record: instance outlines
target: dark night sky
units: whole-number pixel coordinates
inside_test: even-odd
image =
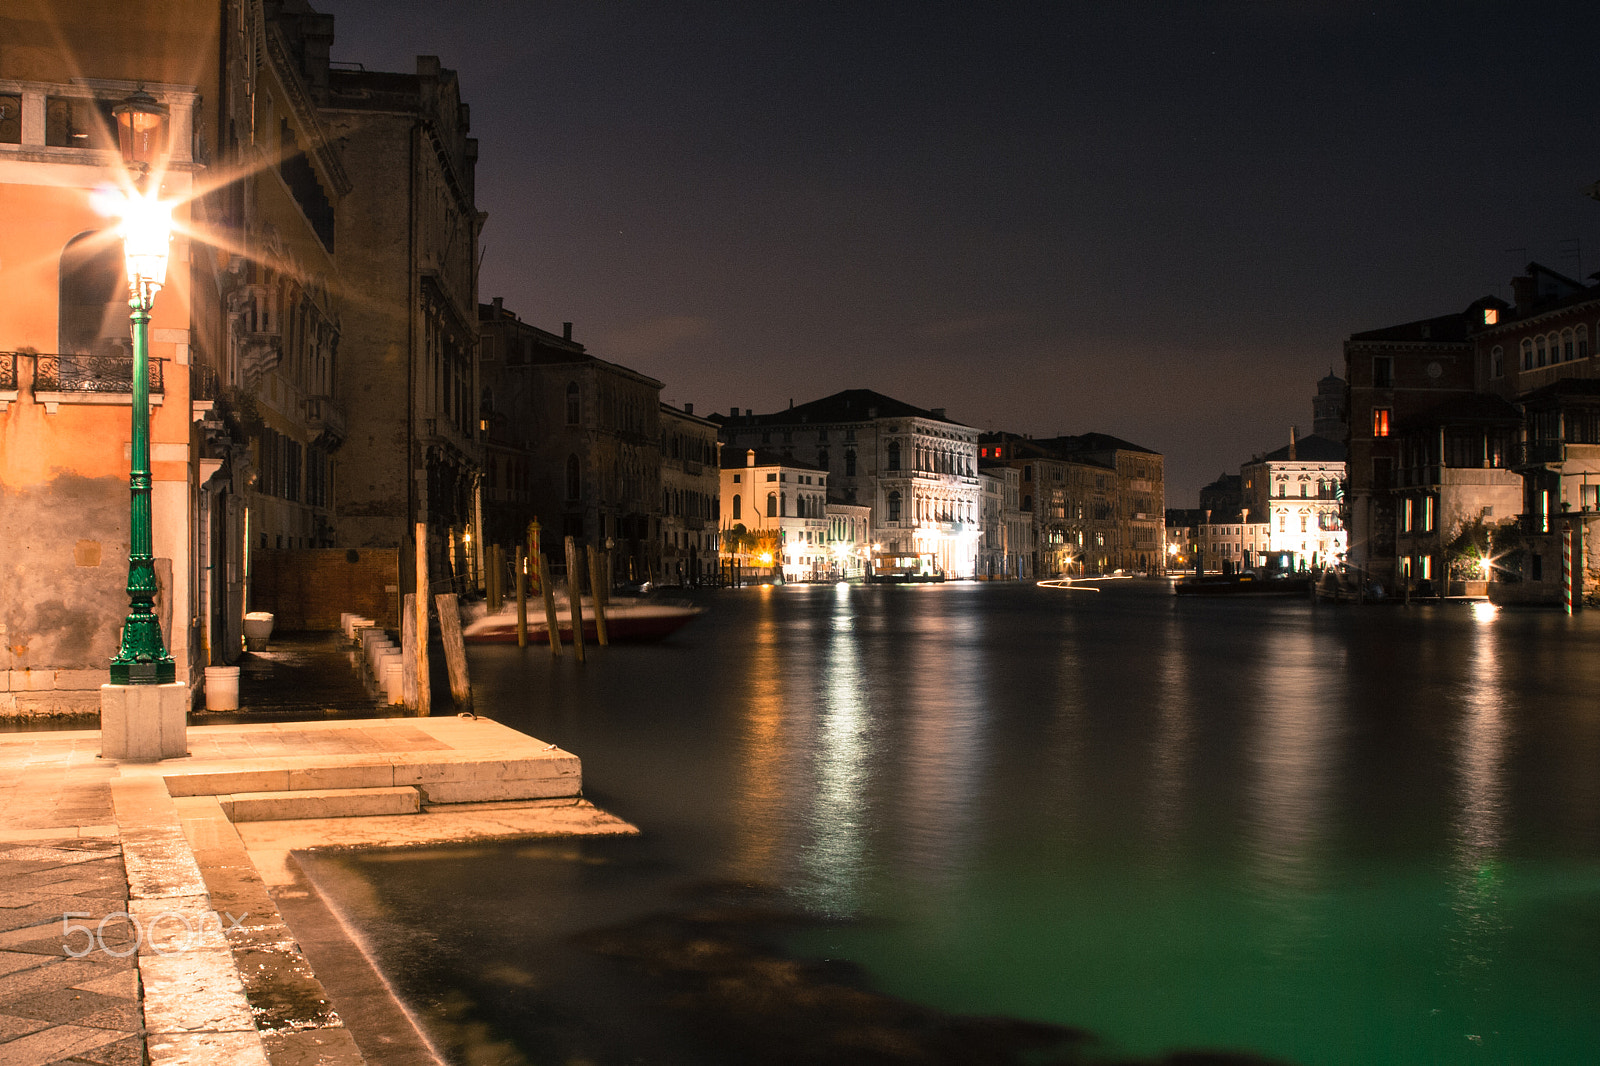
[[[406,71],[423,52],[458,70],[481,148],[477,202],[488,214],[480,292],[551,331],[568,321],[591,352],[662,379],[667,402],[766,411],[852,387],[873,388],[976,426],[1045,435],[1099,430],[1165,453],[1169,506],[1193,506],[1199,485],[1310,426],[1310,398],[1350,333],[1460,309],[1486,292],[1508,296],[1511,273],[1532,258],[1570,274],[1600,269],[1600,205],[1581,194],[1600,174],[1594,136],[1600,3],[1274,1],[1141,3],[651,3],[311,0],[337,17],[334,59]]]

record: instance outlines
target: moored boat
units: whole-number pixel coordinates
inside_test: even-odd
[[[663,639],[682,628],[705,609],[694,605],[664,601],[614,599],[607,602],[605,609],[608,641],[646,641]],[[462,636],[466,643],[515,643],[517,639],[517,607],[512,603],[498,611],[464,621]],[[542,600],[529,600],[527,611],[527,638],[530,643],[548,641],[548,631]],[[558,632],[563,643],[573,643],[570,605],[565,601],[557,601]],[[598,629],[592,600],[585,599],[582,604],[584,638],[590,642],[597,640]]]
[[[1183,578],[1174,585],[1174,592],[1178,595],[1221,596],[1309,596],[1312,581],[1308,574],[1294,573],[1259,577],[1251,572],[1227,574],[1205,574]]]

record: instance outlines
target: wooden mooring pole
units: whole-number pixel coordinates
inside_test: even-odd
[[[570,614],[573,633],[573,646],[575,656],[580,663],[585,661],[582,605],[581,601],[582,585],[582,570],[577,546],[574,538],[569,536],[565,538],[565,551],[567,567],[567,580]]]

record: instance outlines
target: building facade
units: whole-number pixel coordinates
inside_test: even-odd
[[[741,450],[724,445],[721,471],[722,555],[724,564],[747,577],[766,577],[788,581],[819,581],[831,578],[835,563],[830,540],[831,521],[827,512],[828,474],[820,467],[764,450],[749,448]]]
[[[461,591],[477,586],[481,476],[476,270],[479,234],[485,218],[474,205],[477,150],[455,72],[441,67],[436,57],[421,56],[410,74],[331,69],[321,117],[338,143],[352,185],[333,226],[344,285],[355,297],[345,303],[340,359],[347,426],[335,469],[340,485],[330,543],[343,549],[393,548],[409,562],[416,554],[415,529],[424,527],[429,583],[434,591]],[[414,566],[404,565],[399,576],[403,592],[414,586]]]
[[[955,579],[976,576],[982,500],[977,471],[977,430],[948,419],[942,409],[925,410],[870,390],[849,390],[772,414],[716,415],[726,445],[736,451],[755,447],[800,460],[827,472],[834,502],[869,506],[873,542],[883,554],[923,557],[929,570]]]
[[[1266,566],[1276,570],[1316,570],[1343,565],[1347,546],[1342,514],[1346,468],[1344,443],[1314,436],[1292,440],[1287,447],[1263,455],[1242,467],[1241,478],[1248,513],[1267,525]]]
[[[664,584],[698,586],[716,572],[719,550],[719,503],[721,491],[718,426],[708,419],[695,415],[692,403],[679,408],[664,403],[660,405],[661,444],[659,449],[661,490],[660,547],[661,567],[659,581]]]
[[[333,399],[341,324],[340,289],[330,224],[350,184],[315,107],[333,23],[308,9],[231,0],[166,4],[129,36],[125,11],[71,0],[0,18],[0,254],[9,280],[0,293],[0,527],[19,576],[0,605],[0,667],[28,675],[23,694],[0,694],[0,711],[81,713],[95,710],[127,605],[131,359],[127,286],[111,203],[140,184],[174,206],[166,282],[155,297],[150,332],[152,522],[158,617],[179,680],[195,686],[201,667],[237,659],[258,553],[325,543],[334,490],[329,459],[341,442],[342,413]],[[148,180],[123,168],[115,134],[114,106],[138,90],[166,110]]]
[[[1486,298],[1457,313],[1352,335],[1344,344],[1346,379],[1349,384],[1349,426],[1345,520],[1348,536],[1347,566],[1356,581],[1392,589],[1403,576],[1397,539],[1400,497],[1396,495],[1401,439],[1406,427],[1453,403],[1469,400],[1475,391],[1475,358],[1471,331],[1490,313],[1497,315],[1503,305]]]
[[[1039,439],[1008,433],[985,434],[980,441],[980,459],[1018,468],[1021,511],[1032,515],[1032,572],[1041,578],[1115,572],[1162,573],[1165,567],[1164,468],[1162,455],[1120,439],[1099,433]]]

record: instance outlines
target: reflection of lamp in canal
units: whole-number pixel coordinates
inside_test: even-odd
[[[114,107],[123,161],[136,186],[119,206],[128,284],[132,349],[129,561],[127,587],[131,607],[124,623],[120,649],[110,664],[110,684],[102,688],[102,754],[110,758],[149,761],[186,754],[185,722],[187,687],[175,681],[175,663],[165,648],[153,604],[158,590],[154,564],[151,497],[148,329],[155,296],[165,282],[172,225],[172,206],[159,200],[159,181],[152,179],[165,139],[167,109],[142,89]]]

